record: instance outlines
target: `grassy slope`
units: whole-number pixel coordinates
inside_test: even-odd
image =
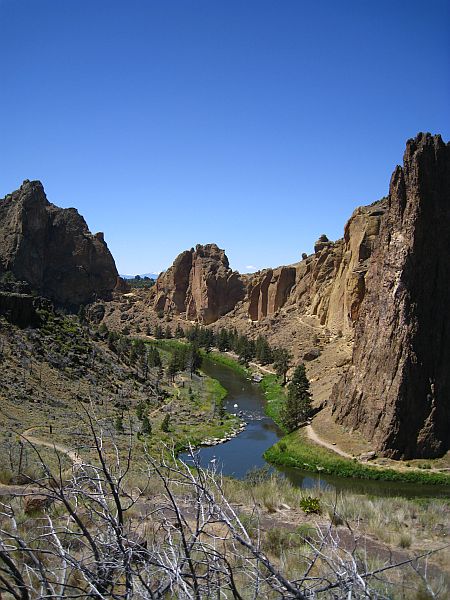
[[[227,354],[222,353],[215,351],[207,352],[204,350],[200,349],[200,352],[203,357],[230,368],[240,374],[245,376],[249,374],[249,370],[246,368],[236,360]],[[187,343],[179,340],[171,339],[161,339],[159,340],[152,340],[151,343],[162,349],[166,349],[173,350],[177,348],[185,347]]]
[[[177,386],[174,391],[177,396],[177,406],[193,412],[196,418],[191,424],[188,419],[173,418],[169,432],[165,433],[161,431],[160,426],[165,414],[164,410],[151,418],[153,427],[152,434],[146,441],[150,448],[157,448],[163,443],[174,447],[177,452],[184,450],[190,445],[198,446],[207,439],[216,438],[223,438],[230,434],[240,423],[239,419],[229,414],[225,414],[223,418],[213,415],[213,408],[221,403],[227,394],[227,390],[215,379],[205,376],[200,381],[192,380],[186,374],[177,376]],[[159,348],[163,363],[167,363],[171,352],[186,345],[183,341],[176,340],[154,340],[147,342]],[[189,397],[189,387],[192,391],[192,398]]]

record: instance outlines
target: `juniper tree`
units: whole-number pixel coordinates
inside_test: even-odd
[[[307,377],[304,364],[300,364],[295,370],[291,381],[288,388],[288,393],[286,401],[281,412],[281,419],[284,427],[290,432],[299,427],[299,425],[307,419],[311,412],[311,399],[310,384]]]
[[[147,415],[144,415],[141,426],[141,434],[146,435],[151,435],[152,431],[152,426],[149,419]]]
[[[273,365],[276,373],[279,377],[283,377],[283,385],[287,384],[286,383],[286,378],[287,372],[290,366],[292,356],[288,350],[282,348],[278,348],[273,351],[274,361]]]

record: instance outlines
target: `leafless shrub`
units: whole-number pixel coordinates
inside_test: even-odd
[[[281,531],[268,537],[279,559],[275,562],[266,554],[256,512],[250,533],[244,525],[248,522],[226,498],[220,473],[200,468],[194,451],[192,467],[164,454],[159,462],[147,455],[144,478],[140,477],[141,489],[127,481],[131,462],[131,447],[124,460],[112,441],[106,449],[98,424],[90,421],[96,461],[84,462],[81,458],[74,463],[70,478],[61,469],[56,476],[43,462],[45,477],[33,484],[42,501],[33,517],[25,515],[16,498],[0,504],[0,591],[17,600],[48,598],[149,599],[177,598],[181,599],[232,598],[240,600],[252,598],[310,599],[317,598],[391,598],[392,582],[386,576],[400,567],[414,569],[420,576],[423,588],[430,597],[438,597],[417,565],[421,557],[396,564],[390,561],[374,566],[347,543],[344,548],[335,525],[317,528],[314,535],[303,536],[295,548],[296,564],[300,570],[295,577],[288,577],[283,570],[289,548],[280,547],[287,538]],[[151,487],[151,482],[158,481],[157,496],[141,484],[146,481]]]

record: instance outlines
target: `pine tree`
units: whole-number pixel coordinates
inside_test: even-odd
[[[280,348],[276,348],[273,353],[274,357],[274,361],[273,365],[277,375],[280,377],[283,377],[283,385],[287,384],[286,383],[286,376],[290,366],[292,356],[288,350]]]
[[[118,433],[124,433],[123,418],[122,416],[117,416],[115,420],[115,428]]]
[[[271,363],[273,359],[272,352],[271,348],[267,340],[264,336],[260,335],[256,340],[255,349],[256,354],[255,355],[256,360],[261,364],[264,365]]]
[[[300,424],[307,419],[311,412],[311,399],[310,384],[307,377],[304,364],[300,364],[295,370],[290,384],[288,388],[288,395],[284,406],[281,413],[281,419],[284,427],[290,432],[298,428]]]
[[[175,376],[180,369],[179,368],[178,358],[177,358],[176,354],[173,354],[168,365],[167,370],[168,378],[173,382],[175,378]]]
[[[219,351],[224,352],[230,349],[228,332],[225,328],[221,328],[217,337],[217,346],[219,350]]]
[[[201,367],[202,363],[202,357],[199,350],[197,345],[195,343],[191,345],[189,349],[188,348],[186,363],[187,368],[190,373],[191,379],[194,372],[195,372]]]

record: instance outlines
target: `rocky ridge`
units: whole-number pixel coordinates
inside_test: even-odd
[[[324,234],[315,244],[315,253],[296,264],[263,270],[253,274],[243,275],[231,270],[225,252],[212,243],[182,252],[167,271],[160,275],[152,292],[152,306],[156,311],[184,316],[188,319],[210,324],[238,308],[251,321],[259,323],[276,315],[282,307],[293,307],[301,314],[315,317],[332,332],[352,333],[365,292],[365,278],[371,254],[377,238],[381,218],[385,211],[386,199],[368,206],[356,209],[345,227],[344,238],[332,243]]]
[[[6,196],[0,203],[0,274],[8,274],[19,280],[27,282],[33,290],[61,305],[75,307],[92,301],[97,298],[109,298],[117,282],[118,275],[114,260],[106,244],[102,233],[91,234],[84,219],[74,208],[62,209],[48,202],[42,184],[38,181],[25,180],[20,189]]]

